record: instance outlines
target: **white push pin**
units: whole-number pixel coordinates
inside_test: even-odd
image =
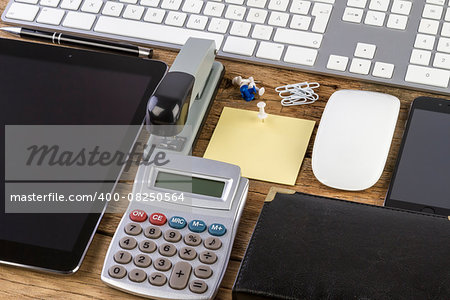
[[[263,123],[264,121],[264,119],[267,118],[268,114],[266,113],[264,109],[266,105],[267,104],[261,101],[257,103],[257,107],[259,108],[258,118],[262,120]]]

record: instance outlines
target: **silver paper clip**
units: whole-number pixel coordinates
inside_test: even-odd
[[[320,84],[316,82],[309,83],[307,82],[301,82],[303,83],[290,84],[282,86],[275,88],[275,90],[279,95],[282,98],[281,103],[284,106],[290,106],[308,104],[313,103],[318,100],[319,96],[314,90],[320,87]]]

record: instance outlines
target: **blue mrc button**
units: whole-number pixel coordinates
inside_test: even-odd
[[[188,227],[191,231],[195,232],[200,233],[206,230],[206,223],[204,221],[200,220],[193,220],[189,223]]]
[[[216,236],[223,236],[226,232],[227,230],[225,226],[221,224],[215,223],[210,225],[208,231],[211,235]]]
[[[174,216],[170,218],[168,223],[170,227],[177,229],[181,229],[185,227],[187,224],[186,220],[182,217],[176,216]]]

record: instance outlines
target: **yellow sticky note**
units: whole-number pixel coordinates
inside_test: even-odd
[[[204,157],[210,159],[226,162],[240,166],[243,178],[244,177],[294,186],[316,121],[273,115],[269,114],[263,123],[257,116],[258,112],[225,107],[205,153]]]

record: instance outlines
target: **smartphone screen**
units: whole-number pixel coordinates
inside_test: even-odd
[[[450,212],[450,101],[427,98],[418,98],[413,103],[400,150],[397,164],[385,202],[385,206],[392,206],[406,209],[449,216]]]

